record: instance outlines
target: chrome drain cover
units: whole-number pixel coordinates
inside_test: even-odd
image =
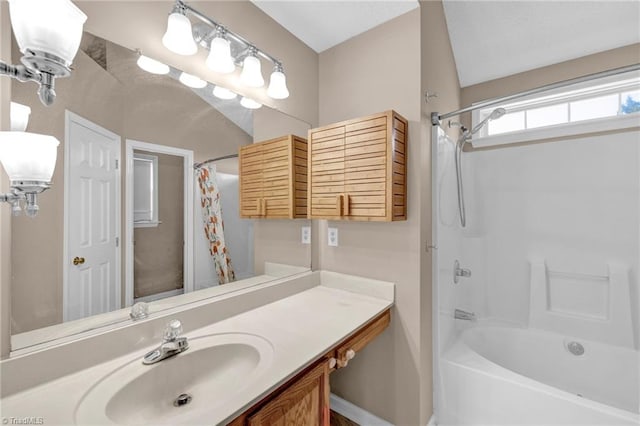
[[[576,356],[582,356],[585,352],[583,345],[578,342],[574,341],[567,343],[567,348],[570,353]]]
[[[192,396],[188,394],[184,393],[180,395],[174,400],[173,405],[176,407],[180,407],[186,405],[190,403],[192,399]]]

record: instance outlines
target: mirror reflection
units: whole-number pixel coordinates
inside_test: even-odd
[[[247,109],[237,99],[222,99],[214,95],[214,86],[172,68],[164,75],[144,71],[138,64],[141,54],[85,32],[70,77],[57,82],[57,101],[50,107],[42,106],[31,84],[12,82],[12,101],[32,108],[27,131],[52,135],[61,141],[51,189],[39,196],[40,212],[36,218],[16,217],[12,222],[12,346],[14,350],[129,318],[129,307],[136,302],[149,303],[150,313],[308,269],[310,265],[310,245],[301,245],[300,232],[307,220],[241,220],[239,212],[238,147],[285,134],[307,135],[308,123],[266,107]],[[13,46],[13,61],[19,62],[21,55],[17,46]]]

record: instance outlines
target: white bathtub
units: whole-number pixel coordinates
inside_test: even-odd
[[[640,357],[637,351],[564,336],[538,330],[486,324],[480,323],[465,331],[441,359],[442,388],[438,424],[445,425],[640,425],[640,370]],[[566,347],[572,341],[580,342],[584,349],[584,355],[574,356]]]

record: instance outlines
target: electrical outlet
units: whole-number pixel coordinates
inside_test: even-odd
[[[336,228],[328,228],[328,246],[336,247],[339,245],[338,242],[338,229]]]
[[[311,227],[309,226],[303,226],[301,229],[301,240],[302,244],[311,244]]]

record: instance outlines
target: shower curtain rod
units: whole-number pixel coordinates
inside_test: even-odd
[[[229,155],[223,156],[211,159],[206,160],[202,162],[194,164],[194,169],[197,169],[205,164],[217,161],[226,159],[237,158],[239,154],[231,154]]]
[[[504,97],[483,101],[461,109],[441,115],[437,112],[431,112],[431,119],[432,125],[436,126],[440,124],[441,120],[445,119],[478,109],[500,104],[523,97],[579,83],[624,73],[634,71],[640,70],[640,63],[631,65],[591,74],[554,83],[542,86]]]

